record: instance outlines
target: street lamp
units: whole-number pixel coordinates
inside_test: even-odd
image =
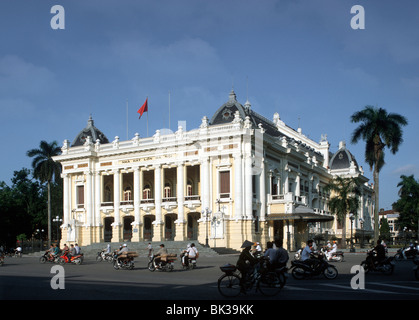
[[[60,222],[64,221],[60,218],[58,217],[60,216],[56,216],[53,220],[53,222],[57,222],[57,234],[56,232],[57,240],[57,246],[59,242],[59,226]]]
[[[40,251],[44,250],[43,249],[43,245],[42,234],[44,231],[44,229],[37,229],[36,232],[40,234]]]
[[[355,215],[352,213],[349,214],[349,218],[351,221],[351,230],[350,247],[350,252],[355,252],[355,250],[353,246],[353,222],[355,218]]]
[[[201,211],[201,212],[204,216],[205,213],[206,229],[206,236],[205,247],[209,247],[208,236],[208,223],[209,219],[208,221],[209,215],[213,212],[207,208],[209,207],[205,208],[206,209]]]
[[[364,248],[364,230],[363,226],[364,220],[363,218],[359,218],[359,223],[360,221],[362,235],[361,239],[361,243],[360,247],[363,248]]]

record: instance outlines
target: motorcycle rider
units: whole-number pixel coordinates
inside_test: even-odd
[[[417,250],[417,246],[411,242],[409,246],[410,247],[408,247],[404,250],[402,250],[402,252],[404,259],[407,259],[406,252],[408,252],[412,250],[412,251],[416,251]]]
[[[243,249],[236,264],[237,268],[240,272],[242,276],[240,280],[240,284],[242,288],[242,290],[248,275],[249,274],[253,271],[254,267],[258,262],[259,260],[255,257],[252,255],[251,250],[253,243],[247,240],[242,244],[241,248],[243,248]]]
[[[274,270],[276,266],[276,259],[277,253],[276,249],[273,248],[273,243],[271,242],[267,242],[267,248],[264,253],[264,258],[268,260],[269,262],[268,267],[270,270]]]
[[[82,254],[81,253],[81,248],[79,247],[77,243],[75,245],[76,255]]]
[[[127,244],[124,243],[122,246],[122,250],[121,248],[117,253],[118,262],[120,262],[120,261],[119,257],[123,254],[129,251],[128,250]]]
[[[377,240],[377,244],[374,248],[373,251],[377,252],[376,253],[376,255],[372,257],[371,265],[374,270],[376,270],[376,266],[382,261],[386,258],[386,256],[385,247],[381,244],[381,240]]]
[[[306,246],[303,250],[301,254],[301,260],[312,268],[315,269],[318,264],[318,260],[311,257],[311,255],[314,251],[313,244],[313,240],[309,240],[306,242]]]
[[[333,241],[333,245],[329,251],[328,250],[326,257],[327,255],[327,260],[330,260],[335,252],[337,251],[337,244],[335,240]]]
[[[276,251],[275,262],[275,266],[276,268],[280,268],[286,265],[289,259],[289,256],[287,250],[283,248],[283,241],[280,239],[276,239],[278,240],[275,240]]]
[[[51,245],[52,251],[51,250],[50,256],[51,260],[54,260],[57,255],[59,254],[60,250],[58,246],[58,244],[53,245],[55,246]]]
[[[163,256],[167,256],[168,254],[168,252],[163,243],[162,245],[161,243],[160,248],[157,252],[155,256],[155,264],[157,268],[161,267],[159,265],[161,261],[161,257]]]
[[[308,240],[306,243],[306,247],[302,250],[301,257],[301,261],[305,261],[309,260],[313,251],[313,240]]]
[[[189,264],[189,260],[196,260],[198,257],[198,252],[197,248],[196,248],[194,243],[191,243],[189,247],[187,248],[185,256],[185,260],[184,261],[186,266],[190,265]]]
[[[71,261],[71,258],[74,256],[76,256],[76,250],[73,244],[70,245],[70,250],[68,251],[67,256],[68,260]]]
[[[63,254],[67,253],[69,249],[67,245],[68,244],[64,244],[63,249],[62,250]]]

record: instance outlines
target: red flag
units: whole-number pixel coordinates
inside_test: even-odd
[[[146,98],[146,100],[144,104],[143,103],[142,107],[136,112],[140,114],[139,120],[140,119],[144,112],[148,112],[148,98]]]

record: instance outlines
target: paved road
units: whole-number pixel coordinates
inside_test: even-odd
[[[217,290],[217,279],[222,274],[218,267],[228,262],[235,263],[238,255],[222,255],[215,257],[200,257],[199,262],[199,268],[194,270],[186,271],[181,270],[179,261],[174,272],[151,272],[146,269],[147,261],[145,257],[137,258],[135,270],[114,270],[111,264],[104,262],[99,263],[91,259],[86,258],[83,265],[65,265],[64,289],[51,289],[51,280],[57,273],[51,273],[52,264],[40,264],[37,257],[6,258],[5,265],[0,268],[0,299],[27,299],[31,300],[46,299],[99,299],[126,300],[130,299],[141,300],[215,300],[222,299]],[[350,283],[353,276],[350,272],[352,266],[358,264],[364,259],[364,255],[359,253],[347,253],[343,263],[335,263],[339,271],[339,277],[334,280],[328,280],[322,277],[306,280],[296,280],[289,276],[287,284],[278,296],[271,299],[278,300],[298,300],[308,296],[316,300],[357,300],[361,299],[400,300],[419,300],[419,281],[414,280],[413,265],[412,261],[402,261],[396,263],[395,273],[390,276],[379,274],[367,274],[365,278],[365,289],[352,290]],[[250,292],[246,296],[239,296],[239,300],[267,300],[260,293]]]

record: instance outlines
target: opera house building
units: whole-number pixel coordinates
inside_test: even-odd
[[[203,116],[199,127],[188,131],[179,126],[176,132],[156,131],[153,136],[144,138],[136,134],[131,140],[121,141],[117,136],[110,142],[103,132],[96,128],[91,117],[72,143],[68,140],[64,141],[61,155],[53,158],[62,164],[63,192],[63,206],[62,243],[78,243],[83,246],[99,242],[194,241],[214,247],[223,247],[239,249],[244,240],[258,241],[263,244],[278,238],[283,239],[284,247],[293,251],[307,240],[317,234],[341,237],[342,225],[328,209],[330,195],[323,189],[335,175],[360,177],[364,182],[357,219],[352,221],[354,230],[372,231],[373,210],[372,189],[355,159],[342,142],[338,151],[332,153],[325,134],[316,142],[304,135],[299,127],[297,131],[286,125],[277,112],[269,119],[253,111],[248,101],[243,105],[238,102],[235,92],[231,91],[227,100],[210,118]],[[350,228],[350,220],[345,225]]]

